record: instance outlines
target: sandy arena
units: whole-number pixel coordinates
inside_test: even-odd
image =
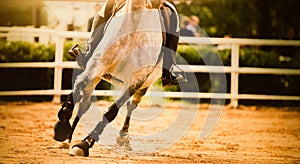
[[[199,133],[208,111],[208,105],[201,105],[198,111],[197,117],[193,125],[189,130],[187,134],[172,146],[158,152],[146,153],[133,153],[126,151],[118,153],[105,147],[100,144],[96,144],[90,151],[90,157],[73,157],[68,155],[68,149],[60,149],[56,148],[57,142],[52,139],[53,133],[53,127],[57,119],[57,115],[60,105],[49,103],[26,103],[4,103],[0,104],[0,163],[109,163],[300,163],[300,108],[278,108],[246,106],[241,106],[237,109],[224,108],[221,118],[213,132],[206,140],[199,140]],[[164,112],[168,112],[161,117],[167,117],[158,122],[149,124],[142,127],[132,125],[130,130],[142,132],[145,131],[151,132],[167,123],[164,122],[175,116],[178,110],[175,103],[169,102],[167,108]],[[75,130],[74,141],[79,140],[86,135],[85,131],[81,125]],[[103,108],[108,106],[108,102],[98,102],[99,106]],[[151,141],[144,140],[144,146],[150,145]],[[116,124],[120,123],[116,120]]]

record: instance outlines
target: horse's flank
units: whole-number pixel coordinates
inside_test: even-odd
[[[126,10],[127,3],[120,12],[112,18],[106,28],[105,36],[101,41],[87,65],[85,72],[91,76],[88,77],[93,78],[101,76],[106,73],[109,73],[128,84],[132,79],[130,78],[144,74],[141,72],[148,72],[147,76],[153,71],[154,67],[162,64],[158,61],[162,43],[162,32],[160,20],[160,16],[158,10],[152,9],[146,9],[144,5],[143,9],[122,15],[119,13],[125,13],[122,10]],[[160,76],[161,68],[156,74]],[[149,72],[150,68],[152,71]],[[133,1],[135,0],[128,0]]]

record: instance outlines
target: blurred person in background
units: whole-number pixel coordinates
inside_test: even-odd
[[[189,25],[190,25],[190,19],[187,17],[182,17],[181,20],[180,36],[187,36],[192,37],[196,36],[193,34],[195,33],[186,27]]]
[[[200,21],[200,20],[198,16],[193,15],[190,17],[190,21],[189,23],[186,27],[187,29],[193,32],[194,36],[198,37],[201,35],[198,33],[198,29]]]

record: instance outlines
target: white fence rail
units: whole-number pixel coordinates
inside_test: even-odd
[[[231,66],[208,66],[186,65],[178,65],[184,71],[188,71],[206,73],[231,73],[231,80],[230,93],[221,93],[177,92],[156,92],[156,94],[174,98],[182,97],[197,98],[213,98],[230,99],[233,107],[238,107],[238,100],[243,99],[268,100],[293,100],[298,101],[300,100],[300,96],[268,95],[246,94],[239,94],[238,88],[239,82],[239,74],[261,74],[294,75],[300,75],[300,69],[281,69],[245,67],[239,67],[239,54],[240,46],[300,46],[300,41],[290,40],[276,40],[254,39],[217,38],[185,37],[181,37],[180,42],[192,44],[215,44],[213,45],[223,44],[230,45],[231,51]],[[75,68],[75,62],[67,62],[63,61],[63,46],[66,38],[73,38],[73,40],[80,39],[87,39],[90,33],[82,32],[72,32],[58,31],[46,29],[18,28],[14,28],[0,27],[0,38],[5,38],[8,40],[19,40],[34,41],[37,37],[40,42],[45,44],[52,42],[56,42],[55,61],[53,62],[36,62],[0,63],[0,68],[54,68],[54,88],[47,90],[37,90],[15,91],[0,91],[0,96],[31,95],[54,95],[53,100],[54,103],[60,103],[60,99],[61,95],[69,94],[72,90],[62,90],[62,73],[64,68]],[[96,90],[93,94],[108,96],[118,94],[109,90]]]

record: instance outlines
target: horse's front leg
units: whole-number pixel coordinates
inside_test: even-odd
[[[59,110],[58,115],[59,121],[55,124],[54,129],[54,135],[53,137],[56,141],[63,142],[68,139],[68,143],[71,143],[73,134],[78,123],[80,119],[81,118],[77,115],[73,121],[72,126],[70,125],[69,120],[71,119],[73,112],[74,108],[73,93],[71,92],[68,96],[67,98],[62,105],[61,109]],[[67,144],[63,144],[62,143],[61,148],[68,148],[68,146]]]
[[[59,148],[64,148],[68,149],[69,147],[69,143],[71,143],[73,134],[78,123],[80,118],[77,115],[76,117],[73,121],[72,126],[70,125],[69,120],[71,119],[73,112],[74,108],[73,93],[71,92],[68,96],[67,98],[62,105],[61,109],[59,110],[58,115],[59,121],[55,124],[54,129],[54,134],[53,138],[57,141],[61,142],[61,144],[59,144]],[[68,142],[63,142],[66,140],[68,140]]]
[[[71,127],[71,131],[68,136],[68,143],[71,143],[73,135],[73,134],[78,123],[80,119],[78,115],[77,114],[73,122]]]
[[[133,97],[132,101],[128,101],[127,104],[127,115],[124,122],[123,126],[119,133],[119,136],[117,136],[116,141],[115,149],[116,148],[123,146],[128,150],[132,150],[129,138],[129,129],[131,116],[134,109],[136,109],[136,108],[141,101],[143,96],[146,94],[148,88],[144,88],[136,92],[133,96]]]
[[[71,119],[74,107],[73,96],[72,92],[71,94],[69,94],[67,98],[62,105],[62,106],[57,115],[59,119],[59,121],[55,124],[54,129],[54,134],[53,138],[57,141],[62,142],[66,140],[71,132],[71,128],[72,129],[70,124],[69,121]]]

